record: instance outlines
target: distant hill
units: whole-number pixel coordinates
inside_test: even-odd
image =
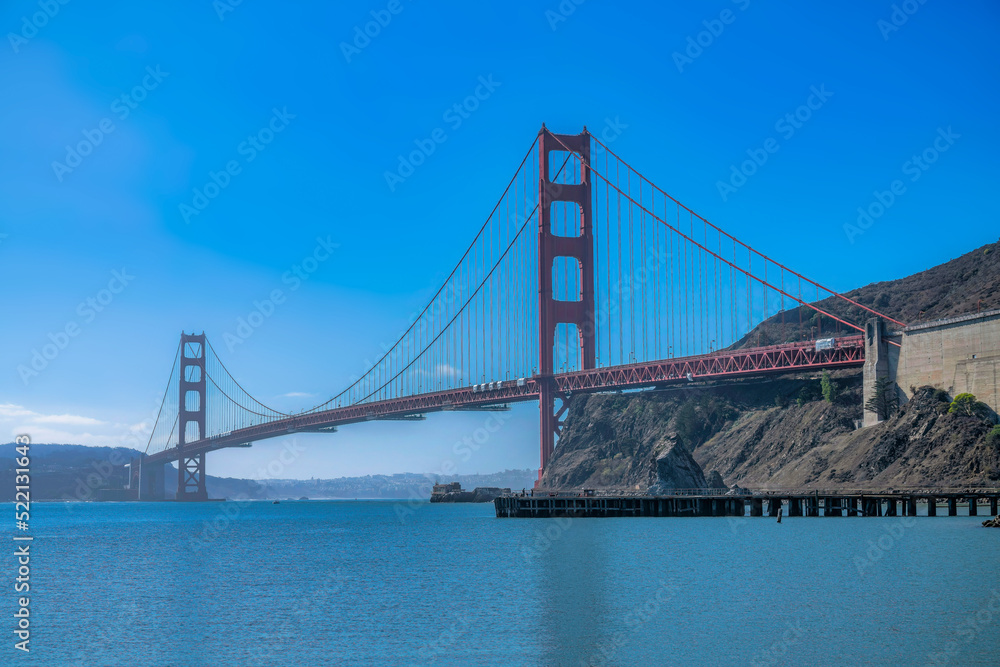
[[[908,324],[1000,308],[1000,242],[986,245],[947,262],[904,278],[876,283],[847,292],[844,296],[894,319]],[[759,325],[734,345],[733,349],[834,336],[839,326],[841,334],[849,332],[843,326],[807,307],[803,306],[779,313]],[[851,322],[860,323],[871,317],[869,313],[836,297],[830,297],[814,304],[826,312]]]
[[[91,501],[98,498],[103,490],[123,489],[127,484],[128,472],[125,466],[134,457],[140,456],[138,451],[121,447],[98,447],[64,444],[48,444],[32,443],[29,449],[31,500]],[[265,497],[260,485],[251,480],[232,479],[209,476],[205,480],[211,497]],[[0,444],[0,500],[13,500],[16,462],[15,443]],[[165,480],[166,495],[171,498],[176,492],[177,474],[175,465],[169,465]]]
[[[478,486],[530,488],[537,475],[536,470],[526,469],[474,475],[443,475],[411,473],[303,480],[255,480],[207,476],[206,484],[210,498],[280,499],[305,497],[314,498],[429,498],[431,485],[436,481],[447,482],[457,481],[470,490]],[[30,449],[31,500],[95,500],[101,489],[123,489],[129,476],[124,465],[140,453],[134,449],[60,444],[31,444]],[[0,444],[0,500],[13,501],[16,462],[15,443]],[[173,498],[177,487],[177,468],[171,463],[165,477],[166,497]]]
[[[329,479],[303,480],[267,480],[264,484],[268,498],[296,498],[304,496],[312,499],[319,498],[415,498],[429,499],[431,487],[434,483],[460,482],[465,490],[471,490],[477,487],[496,487],[517,489],[532,488],[538,472],[532,469],[523,469],[487,474],[461,475],[446,475],[410,473]]]
[[[31,444],[29,449],[30,471],[30,491],[32,500],[89,500],[95,498],[98,489],[122,488],[128,478],[124,464],[140,453],[132,449],[119,447],[96,447],[61,444]],[[15,443],[0,444],[0,500],[12,501],[14,497],[16,458]]]

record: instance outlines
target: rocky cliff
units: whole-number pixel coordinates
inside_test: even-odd
[[[624,488],[642,491],[662,480],[670,487],[702,488],[719,486],[713,475],[718,471],[727,486],[787,488],[954,486],[995,486],[1000,484],[1000,441],[989,437],[991,426],[982,419],[948,414],[948,397],[932,388],[923,388],[890,420],[865,430],[854,427],[861,416],[860,373],[840,372],[832,376],[840,392],[831,403],[823,399],[818,378],[789,376],[765,382],[625,394],[581,395],[572,398],[566,428],[541,484],[546,488]],[[698,467],[692,467],[677,450],[687,451]]]

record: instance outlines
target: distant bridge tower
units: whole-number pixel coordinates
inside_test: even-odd
[[[539,274],[539,358],[538,374],[540,407],[540,459],[539,480],[552,454],[556,437],[561,430],[561,417],[566,408],[566,396],[558,396],[563,403],[558,412],[555,408],[554,356],[555,336],[557,324],[576,325],[579,338],[580,369],[593,369],[596,363],[595,283],[594,272],[594,240],[592,222],[591,176],[589,167],[591,138],[586,129],[579,135],[555,135],[542,126],[539,137],[539,236],[538,240]],[[579,290],[575,301],[557,300],[553,292],[553,267],[558,257],[573,258],[577,261]],[[575,203],[578,209],[578,223],[568,230],[569,236],[554,235],[551,225],[552,204],[557,202]],[[563,163],[567,148],[577,158],[568,160],[558,183],[552,180]],[[559,151],[555,159],[549,164],[552,151]],[[572,174],[566,170],[577,165]]]
[[[179,389],[180,393],[178,424],[178,482],[176,500],[181,501],[204,501],[208,499],[205,483],[205,453],[192,456],[185,455],[184,448],[188,438],[188,424],[197,424],[197,435],[191,439],[195,441],[206,438],[206,343],[204,333],[187,335],[182,332],[181,341]]]

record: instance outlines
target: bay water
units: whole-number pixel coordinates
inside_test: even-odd
[[[843,518],[699,518],[495,519],[493,505],[446,504],[406,501],[284,501],[208,503],[39,503],[32,508],[30,654],[14,650],[15,636],[9,631],[0,664],[47,665],[203,665],[211,667],[265,665],[1000,665],[1000,530],[981,528],[982,517]],[[16,558],[6,559],[11,582],[16,574]],[[17,602],[11,586],[6,603],[11,614]]]

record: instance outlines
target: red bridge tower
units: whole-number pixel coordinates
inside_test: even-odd
[[[579,338],[579,369],[593,369],[596,364],[595,284],[594,273],[594,242],[592,222],[591,176],[589,167],[591,138],[586,129],[579,135],[560,135],[549,132],[543,124],[539,137],[539,236],[538,240],[539,276],[539,362],[537,374],[540,408],[540,458],[539,481],[552,454],[556,437],[561,432],[563,415],[568,405],[568,396],[557,395],[553,378],[555,333],[558,324],[576,325]],[[577,260],[579,289],[576,300],[557,300],[553,291],[553,267],[558,257],[571,258]],[[554,234],[551,224],[552,204],[557,202],[575,203],[579,211],[578,224],[568,230],[572,235],[562,236]],[[562,402],[558,412],[554,406],[557,398]],[[551,162],[550,155],[554,150],[559,152]],[[565,160],[567,151],[573,156]]]
[[[205,483],[205,452],[190,457],[184,454],[184,448],[187,441],[188,424],[197,424],[197,436],[190,439],[196,441],[206,437],[206,345],[204,333],[187,335],[182,332],[181,339],[179,388],[180,397],[178,423],[178,484],[176,497],[177,501],[204,501],[208,499]]]

